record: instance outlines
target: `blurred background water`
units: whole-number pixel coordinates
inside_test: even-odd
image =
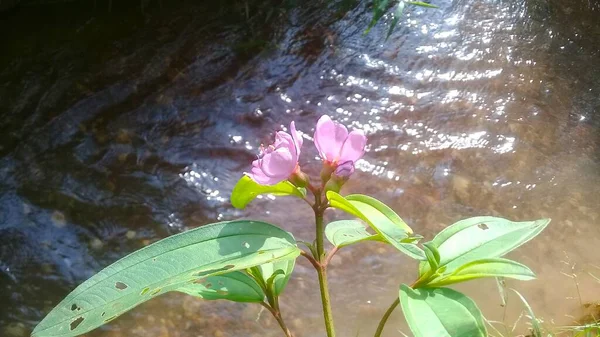
[[[600,245],[599,213],[600,189],[600,3],[586,0],[432,0],[440,9],[409,8],[389,40],[384,40],[392,18],[387,16],[367,35],[363,34],[372,16],[368,3],[309,1],[289,8],[276,2],[252,2],[249,8],[234,1],[205,4],[193,1],[145,1],[83,1],[19,7],[0,13],[0,297],[1,336],[27,336],[35,324],[73,288],[111,262],[160,238],[212,222],[245,217],[267,219],[295,233],[296,237],[312,240],[311,212],[301,202],[284,198],[262,198],[243,211],[233,209],[227,200],[233,186],[255,156],[261,143],[270,143],[275,130],[286,128],[293,119],[306,138],[302,166],[317,176],[320,162],[310,140],[317,117],[327,114],[352,128],[365,130],[369,138],[368,151],[344,192],[368,193],[390,204],[414,229],[427,238],[455,220],[476,215],[494,215],[522,221],[550,216],[554,220],[544,234],[511,255],[533,268],[540,280],[508,283],[526,295],[539,316],[551,324],[568,324],[589,314],[599,297],[600,262],[595,249]],[[340,336],[371,336],[377,321],[397,294],[398,284],[414,280],[416,264],[388,247],[373,242],[343,249],[333,262],[330,273],[334,310]],[[276,322],[257,306],[223,302],[205,302],[171,293],[145,304],[90,336],[280,336]],[[297,336],[324,336],[314,271],[301,259],[284,296],[282,310]],[[513,323],[523,309],[513,297],[504,309],[492,279],[458,287],[477,300],[488,319]],[[408,332],[399,310],[386,330],[386,337]],[[329,220],[341,215],[331,211]]]

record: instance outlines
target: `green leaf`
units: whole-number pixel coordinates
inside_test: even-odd
[[[413,289],[404,284],[400,286],[399,296],[402,310],[409,326],[415,337],[486,337],[487,333],[482,314],[473,300],[461,293],[448,288],[425,288]]]
[[[358,194],[355,194],[344,197],[348,200],[364,215],[371,218],[371,220],[387,224],[393,225],[404,230],[407,234],[412,234],[413,232],[412,228],[407,225],[391,208],[380,201],[374,198],[364,195]]]
[[[419,279],[430,271],[430,267],[428,261],[422,261],[419,264],[418,269],[418,273]]]
[[[357,217],[363,220],[387,242],[414,259],[426,260],[425,253],[421,249],[414,244],[413,239],[408,235],[412,233],[412,229],[392,210],[388,206],[373,198],[362,195],[351,195],[344,197],[332,191],[327,191],[327,197],[332,208],[337,208]]]
[[[376,222],[378,227],[389,229],[390,233],[399,239],[402,239],[413,233],[412,229],[390,208],[377,199],[363,195],[357,194],[344,197],[333,191],[327,191],[327,197],[332,207],[340,209],[365,221],[371,225]]]
[[[389,0],[374,0],[373,3],[373,17],[365,33],[366,35],[370,31],[381,18],[387,9],[388,3],[389,5]]]
[[[439,7],[426,2],[420,1],[410,1],[398,0],[398,1],[392,22],[389,28],[386,36],[386,40],[389,38],[396,26],[400,18],[403,14],[404,10],[406,4],[423,7],[430,8],[439,8]],[[384,15],[390,2],[389,0],[373,0],[373,17],[369,24],[369,25],[364,34],[368,34],[370,31]]]
[[[325,234],[328,240],[335,246],[339,248],[355,243],[363,241],[376,240],[381,237],[377,234],[372,234],[367,231],[364,224],[362,222],[355,220],[342,220],[329,223],[325,229]]]
[[[80,285],[53,309],[38,325],[33,332],[32,337],[63,337],[76,336],[97,328],[136,306],[158,295],[183,288],[207,277],[224,274],[279,260],[294,259],[301,253],[292,235],[277,227],[262,221],[240,221],[222,222],[204,226],[166,238],[133,253],[107,267]]]
[[[288,195],[304,198],[306,194],[305,190],[299,188],[288,181],[284,181],[274,185],[260,185],[245,174],[237,183],[232,191],[231,200],[232,205],[236,208],[241,209],[245,208],[251,201],[261,194]]]
[[[526,266],[511,260],[500,258],[492,258],[488,259],[477,260],[463,265],[447,275],[443,275],[438,279],[427,284],[431,287],[445,286],[451,284],[487,277],[503,277],[521,280],[530,280],[535,279],[535,274]]]
[[[397,25],[400,18],[403,14],[403,13],[405,6],[405,2],[402,0],[400,0],[397,5],[396,10],[394,14],[394,17],[389,28],[388,32],[386,36],[386,40],[390,37],[393,32],[393,31]]]
[[[265,296],[262,289],[253,278],[242,272],[238,271],[221,275],[211,276],[197,280],[190,284],[187,284],[176,290],[181,292],[207,300],[217,300],[221,299],[239,302],[254,302],[259,303],[263,301]]]
[[[268,287],[271,287],[270,283],[272,283],[272,288],[274,291],[274,295],[279,296],[283,291],[289,280],[295,266],[295,260],[286,260],[282,261],[278,261],[273,263],[265,264],[256,267],[260,272],[260,274],[263,280]]]
[[[431,242],[437,247],[441,257],[440,266],[447,266],[447,271],[451,272],[463,265],[477,260],[500,257],[522,245],[540,233],[549,223],[551,219],[543,219],[534,221],[514,222],[501,218],[485,216],[466,219],[449,226],[436,235]],[[420,266],[420,272],[426,272],[429,268],[425,266]]]
[[[428,242],[423,244],[425,250],[424,250],[431,270],[437,271],[440,263],[440,256],[439,252],[435,246],[430,242]]]
[[[423,7],[430,8],[440,8],[437,6],[426,2],[418,1],[405,1],[406,4]]]

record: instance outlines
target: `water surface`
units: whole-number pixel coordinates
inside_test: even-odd
[[[0,318],[4,336],[24,336],[63,296],[95,272],[128,253],[161,238],[214,221],[248,217],[267,219],[312,241],[311,212],[299,201],[283,198],[262,198],[243,211],[233,209],[227,200],[233,186],[255,156],[259,145],[270,142],[275,130],[286,128],[293,119],[306,138],[302,166],[315,176],[320,166],[310,140],[316,120],[324,113],[368,134],[370,146],[346,192],[371,194],[391,205],[415,230],[429,238],[446,225],[472,215],[496,215],[520,221],[548,217],[554,220],[544,234],[509,256],[533,267],[540,280],[508,283],[528,297],[537,314],[550,323],[568,324],[585,314],[580,305],[598,300],[600,269],[595,248],[600,245],[599,217],[600,53],[600,6],[595,2],[435,0],[440,10],[409,9],[397,30],[385,42],[390,16],[365,36],[371,10],[361,4],[347,11],[315,1],[293,10],[276,10],[268,21],[243,22],[244,8],[197,5],[191,2],[114,4],[109,13],[103,2],[29,7],[1,14],[0,21],[4,49],[0,58],[0,294],[4,309]],[[340,336],[371,336],[374,324],[397,295],[398,284],[414,280],[416,264],[388,247],[371,243],[342,249],[330,270],[335,314]],[[257,306],[222,302],[205,302],[171,293],[147,303],[90,336],[280,336],[275,321]],[[297,336],[324,336],[314,271],[301,259],[283,299],[282,309]],[[489,319],[513,324],[523,308],[512,296],[505,312],[493,281],[486,280],[457,287],[476,299]],[[399,312],[386,330],[386,337],[407,330]],[[342,216],[331,211],[329,220]]]

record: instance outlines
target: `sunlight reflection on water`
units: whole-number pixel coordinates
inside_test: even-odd
[[[598,301],[598,282],[587,275],[598,265],[589,250],[600,245],[598,230],[598,117],[600,77],[597,13],[573,4],[547,8],[527,7],[511,1],[442,1],[439,10],[410,9],[386,43],[389,15],[367,36],[362,35],[371,17],[362,5],[334,20],[317,5],[307,5],[307,11],[292,11],[283,34],[272,37],[275,47],[250,58],[239,57],[230,46],[245,40],[234,24],[223,29],[219,40],[206,33],[199,5],[164,10],[164,17],[155,13],[123,28],[113,15],[103,24],[100,18],[75,24],[84,35],[115,26],[126,31],[121,37],[102,37],[90,47],[82,34],[74,39],[88,48],[74,50],[71,43],[50,40],[32,55],[7,60],[0,72],[0,98],[7,108],[0,123],[0,207],[0,287],[0,299],[18,310],[0,315],[0,323],[25,333],[64,294],[101,267],[160,238],[210,222],[244,217],[268,220],[294,232],[298,239],[312,240],[311,213],[289,198],[262,195],[245,210],[232,209],[228,199],[232,187],[256,156],[259,145],[271,143],[274,129],[285,130],[294,119],[305,140],[301,164],[309,175],[319,176],[318,155],[310,142],[317,117],[326,113],[353,129],[363,129],[370,139],[365,157],[357,163],[357,172],[345,192],[370,194],[388,203],[419,233],[428,237],[456,219],[477,215],[498,215],[517,220],[550,217],[554,219],[548,231],[512,256],[535,270],[541,281],[509,284],[524,292],[540,316],[564,324],[581,314],[572,278],[565,277],[575,264],[584,301]],[[365,244],[340,251],[330,275],[341,337],[369,332],[397,292],[399,282],[411,282],[416,264],[383,245]],[[279,336],[273,320],[252,305],[200,301],[168,294],[91,335],[98,336]],[[321,314],[305,310],[319,304],[312,269],[301,259],[281,305],[298,336],[322,336]],[[459,288],[476,298],[490,319],[499,319],[503,313],[493,282],[482,281]],[[398,314],[384,336],[395,336],[397,330],[407,331]],[[516,319],[522,308],[515,302],[509,304],[507,322]],[[328,219],[342,218],[341,213],[329,212]],[[138,17],[137,11],[122,18]]]

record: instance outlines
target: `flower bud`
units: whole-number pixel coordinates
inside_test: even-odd
[[[340,192],[342,186],[345,182],[345,180],[336,178],[337,177],[333,177],[326,183],[325,188],[325,192],[330,191],[331,191],[338,193]]]
[[[308,175],[307,175],[301,171],[299,167],[294,172],[291,176],[290,176],[288,180],[293,184],[298,187],[302,188],[306,187],[309,183],[309,179]]]
[[[345,178],[349,178],[355,170],[354,163],[351,161],[346,161],[338,166],[335,170],[334,175],[338,177]]]
[[[338,193],[343,185],[347,182],[354,171],[355,170],[354,165],[352,161],[347,161],[336,167],[335,171],[333,173],[330,178],[327,182],[325,186],[325,190],[328,191],[330,190]]]
[[[322,182],[325,183],[330,179],[332,174],[335,170],[336,169],[336,165],[334,165],[328,162],[323,162],[323,167],[321,171],[320,176]]]

